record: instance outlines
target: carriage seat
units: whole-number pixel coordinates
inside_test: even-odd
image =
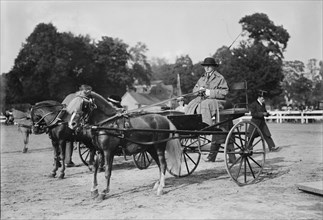
[[[201,114],[192,114],[188,115],[182,114],[178,114],[180,115],[168,115],[167,117],[174,125],[178,130],[200,130],[208,126],[207,124],[203,123]]]
[[[231,84],[230,88],[229,93],[226,99],[226,102],[223,109],[219,110],[219,114],[222,115],[240,114],[244,114],[248,112],[248,104],[247,87],[247,83],[246,81],[242,81],[240,82],[236,82]],[[241,94],[245,95],[244,100],[239,99],[240,96],[241,98]]]

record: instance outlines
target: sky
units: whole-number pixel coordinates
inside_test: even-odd
[[[99,40],[104,36],[118,38],[131,47],[140,42],[145,43],[149,51],[146,53],[148,61],[154,58],[164,58],[171,63],[175,62],[176,58],[182,55],[189,55],[194,64],[201,61],[206,57],[213,55],[217,49],[223,46],[230,46],[242,30],[239,20],[245,16],[264,12],[275,25],[282,26],[290,35],[287,48],[284,54],[285,60],[299,60],[306,64],[311,57],[322,61],[322,15],[323,7],[322,0],[286,1],[275,0],[269,1],[248,1],[240,0],[230,1],[180,0],[176,1],[168,0],[159,1],[153,0],[148,1],[128,0],[109,1],[105,0],[94,1],[86,0],[56,0],[46,1],[40,0],[36,1],[24,0],[19,1],[13,0],[1,0],[1,43],[0,47],[1,53],[1,74],[10,71],[19,52],[28,37],[39,23],[52,23],[59,32],[71,32],[76,35],[88,35],[95,40]],[[242,39],[238,38],[233,47]]]

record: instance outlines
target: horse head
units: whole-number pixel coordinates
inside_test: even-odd
[[[91,94],[91,98],[86,98],[81,96],[77,96],[68,104],[66,109],[68,113],[72,115],[68,123],[69,129],[75,130],[87,124],[96,124],[98,117],[98,115],[103,115],[105,119],[107,116],[116,115],[117,109],[110,103],[100,95],[92,91]]]
[[[58,113],[62,110],[63,106],[62,104],[56,101],[51,100],[47,100],[45,101],[39,102],[32,106],[30,114],[32,123],[32,130],[34,134],[41,134],[45,132],[46,132],[47,128],[48,125],[54,120]]]

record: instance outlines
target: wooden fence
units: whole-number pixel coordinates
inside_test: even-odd
[[[266,121],[274,122],[278,123],[289,122],[294,122],[307,123],[315,121],[323,121],[323,110],[314,110],[312,111],[267,111],[271,114],[270,115],[269,117],[265,117]],[[246,116],[241,117],[240,120],[244,120],[251,119],[251,116],[249,112]]]

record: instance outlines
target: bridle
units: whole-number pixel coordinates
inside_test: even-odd
[[[94,102],[94,100],[95,99],[86,97],[80,96],[78,97],[81,97],[83,101],[82,104],[82,110],[78,112],[74,112],[72,115],[72,119],[73,118],[77,115],[79,119],[78,119],[80,122],[76,129],[75,128],[76,132],[79,132],[83,126],[84,127],[87,124],[90,116],[93,111],[93,110],[97,108],[97,106]]]
[[[42,133],[46,132],[47,128],[51,126],[50,125],[55,119],[55,117],[47,124],[45,120],[46,117],[52,114],[57,112],[61,112],[64,108],[63,108],[58,111],[51,111],[43,115],[38,121],[34,122],[34,111],[38,109],[43,107],[47,107],[64,106],[63,104],[51,105],[47,105],[33,106],[31,109],[31,113],[32,125],[35,131],[36,128],[38,132],[36,133]]]

